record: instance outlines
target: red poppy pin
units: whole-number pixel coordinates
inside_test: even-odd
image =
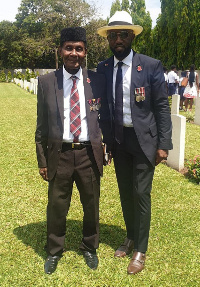
[[[137,69],[138,72],[142,71],[142,69],[141,65],[139,65],[138,64]]]
[[[108,66],[108,63],[105,63],[105,66]]]
[[[87,83],[89,83],[90,85],[91,81],[88,77],[87,79]]]

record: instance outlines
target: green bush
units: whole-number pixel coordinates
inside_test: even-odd
[[[30,76],[30,78],[36,78],[36,73],[33,71],[31,71]]]
[[[10,71],[8,71],[7,76],[7,82],[11,82],[12,80],[12,75]]]
[[[16,75],[15,73],[16,78],[22,80],[20,79],[24,80],[25,77],[23,73],[18,71],[17,71]]]
[[[6,82],[6,75],[3,69],[0,73],[0,82]]]
[[[186,121],[189,122],[193,122],[194,120],[194,115],[195,115],[194,111],[188,111],[185,113]]]
[[[188,168],[188,173],[189,177],[194,179],[197,183],[200,183],[200,155],[198,155],[194,157],[194,159],[190,160],[189,159],[186,163],[186,167]]]
[[[25,72],[25,80],[30,81],[31,75],[31,74],[28,68],[27,68]]]

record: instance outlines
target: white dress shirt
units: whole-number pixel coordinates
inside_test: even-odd
[[[70,131],[70,96],[73,83],[73,82],[71,78],[72,75],[70,74],[66,71],[64,65],[63,68],[63,79],[64,99],[64,126],[63,141],[66,142],[73,142],[74,137]],[[86,116],[85,97],[83,81],[82,68],[80,68],[78,72],[73,76],[77,76],[76,82],[79,95],[80,107],[81,127],[81,133],[79,136],[79,142],[88,141],[89,139],[87,120]]]
[[[130,54],[125,58],[123,60],[122,70],[123,84],[123,125],[126,127],[133,127],[132,119],[131,117],[130,98],[131,77],[132,69],[132,65],[133,51],[131,50]],[[114,61],[113,80],[113,99],[115,105],[115,88],[116,76],[118,68],[118,64],[119,60],[114,56]]]
[[[178,82],[178,76],[172,69],[168,74],[168,82],[171,83],[176,83],[177,80]]]

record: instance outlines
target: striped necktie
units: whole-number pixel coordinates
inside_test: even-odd
[[[73,85],[71,90],[70,101],[70,132],[73,134],[74,138],[73,142],[78,142],[79,140],[79,136],[81,132],[81,126],[80,109],[80,105],[79,96],[77,88],[76,81],[77,77],[76,76],[72,76]]]

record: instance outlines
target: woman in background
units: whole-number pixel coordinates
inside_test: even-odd
[[[185,98],[185,111],[187,111],[188,109],[188,104],[190,104],[189,110],[191,111],[192,110],[193,100],[193,99],[197,97],[199,93],[199,85],[198,74],[199,73],[195,72],[195,64],[191,65],[190,70],[188,77],[188,83],[186,87],[183,95]]]
[[[183,110],[183,104],[185,100],[184,96],[183,95],[185,90],[185,86],[182,86],[182,81],[186,76],[187,78],[187,71],[182,71],[181,73],[181,77],[179,79],[179,89],[180,101],[180,105],[179,109],[182,110]]]

